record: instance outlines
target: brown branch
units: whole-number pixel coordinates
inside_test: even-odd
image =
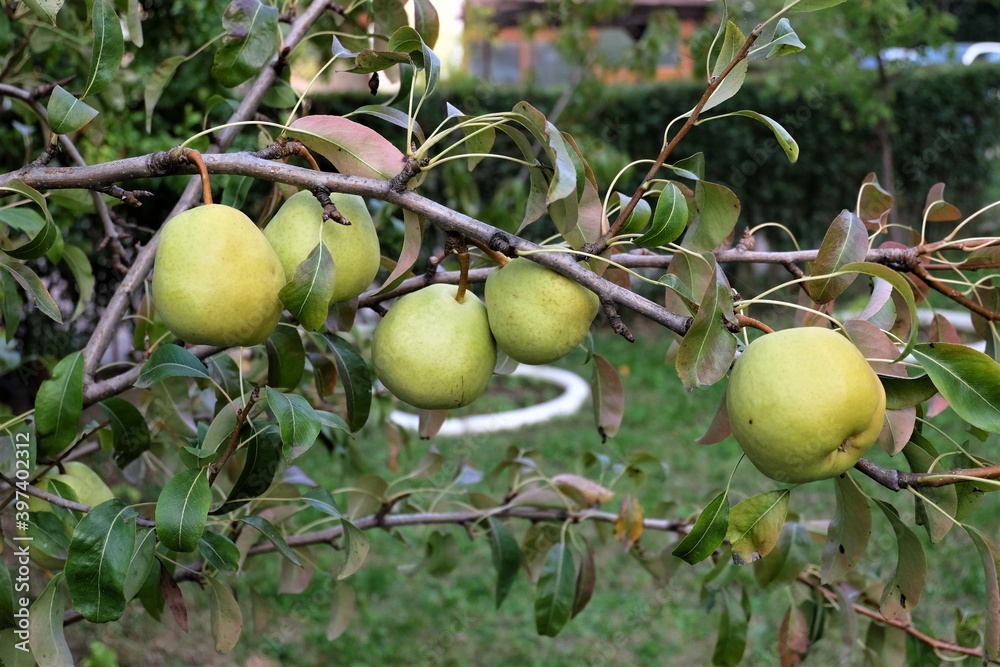
[[[939,472],[915,473],[883,468],[862,457],[855,466],[856,469],[886,488],[896,492],[909,488],[940,487],[971,481],[967,478],[989,480],[1000,479],[1000,466],[956,469]]]
[[[594,255],[601,255],[607,248],[608,242],[617,234],[646,191],[659,170],[680,142],[695,125],[701,112],[712,96],[739,63],[746,58],[752,46],[762,33],[765,23],[757,25],[747,37],[743,44],[722,72],[712,78],[701,97],[677,132],[663,148],[648,171],[642,182],[606,233],[597,241],[583,246],[582,251]]]
[[[219,473],[231,457],[235,452],[239,443],[239,435],[248,418],[250,412],[253,406],[259,399],[260,391],[260,387],[255,387],[251,393],[244,407],[240,408],[236,408],[237,414],[237,418],[234,429],[226,449],[220,459],[215,463],[210,466],[210,472],[208,478],[209,486],[213,484]]]
[[[978,314],[988,320],[995,321],[1000,319],[1000,313],[989,309],[963,295],[949,286],[940,282],[931,276],[922,266],[918,264],[911,269],[912,273],[923,280],[928,286],[951,299],[969,310]]]
[[[88,505],[66,499],[43,490],[31,484],[27,484],[23,487],[19,486],[17,482],[0,473],[0,480],[1,480],[22,492],[43,500],[51,504],[78,512],[87,513],[91,511],[94,507]],[[136,524],[145,527],[155,527],[155,522],[140,517],[136,517]]]
[[[623,321],[618,312],[613,302],[602,300],[601,305],[611,327],[614,332],[624,338],[631,343],[635,343],[635,338]]]
[[[899,629],[931,647],[937,651],[945,651],[980,658],[984,657],[981,649],[966,647],[950,642],[934,638],[919,630],[908,621],[892,620],[886,619],[879,611],[857,603],[852,603],[852,610],[856,613],[871,619],[878,623]],[[797,581],[817,591],[833,604],[840,605],[841,601],[835,592],[831,591],[813,576],[802,574],[797,577]],[[993,659],[989,662],[998,663],[997,659]]]
[[[348,226],[352,223],[341,214],[330,198],[330,189],[321,186],[312,189],[311,192],[323,208],[323,220],[333,220],[339,224]]]

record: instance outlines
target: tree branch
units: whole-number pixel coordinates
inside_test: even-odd
[[[969,478],[988,480],[1000,479],[1000,465],[978,468],[970,468],[956,469],[939,472],[915,473],[883,468],[862,457],[855,466],[856,469],[886,488],[896,492],[909,488],[934,487],[946,486],[970,481]]]
[[[0,472],[0,480],[8,484],[13,488],[21,490],[28,495],[36,497],[54,505],[79,512],[86,513],[91,511],[92,506],[69,500],[50,493],[30,484],[25,485],[23,489],[17,485],[16,481],[10,479],[5,475]],[[155,522],[140,517],[136,517],[136,524],[143,527],[155,527]]]

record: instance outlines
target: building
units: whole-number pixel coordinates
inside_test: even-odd
[[[542,86],[557,85],[571,81],[582,62],[567,62],[555,43],[559,28],[565,21],[556,5],[545,0],[466,0],[463,69],[474,76],[498,84],[520,85],[531,83]],[[588,14],[589,36],[596,47],[593,66],[606,81],[632,81],[638,78],[637,73],[620,65],[654,21],[671,25],[673,37],[660,46],[654,69],[656,79],[687,77],[693,73],[693,63],[686,45],[694,30],[705,18],[711,0],[634,0],[617,3],[605,0],[600,6],[587,0],[579,0],[578,9],[561,10]]]

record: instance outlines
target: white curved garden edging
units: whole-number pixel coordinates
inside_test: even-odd
[[[442,436],[459,436],[503,431],[546,422],[558,416],[571,416],[581,409],[590,397],[589,382],[572,372],[549,366],[535,366],[521,365],[510,375],[533,378],[561,386],[564,390],[561,395],[551,400],[525,408],[497,413],[466,416],[446,419],[437,435]],[[419,426],[419,415],[394,409],[389,420],[406,430],[417,431]]]

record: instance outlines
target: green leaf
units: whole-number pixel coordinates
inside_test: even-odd
[[[80,129],[86,125],[98,115],[98,111],[80,100],[57,84],[51,94],[47,106],[47,113],[51,130],[55,134],[67,134]]]
[[[677,545],[672,552],[673,556],[680,558],[693,565],[707,558],[721,546],[726,537],[730,519],[730,509],[727,490],[719,494],[703,509],[691,530]]]
[[[92,508],[77,525],[70,543],[65,570],[66,577],[75,610],[88,620],[97,623],[118,620],[124,612],[126,601],[124,594],[124,587],[135,544],[136,530],[135,520],[137,513],[116,497]]]
[[[433,48],[437,41],[440,29],[440,23],[437,11],[429,0],[415,0],[414,7],[414,26],[416,30],[420,35],[423,41],[428,47]]]
[[[952,343],[931,343],[914,346],[912,353],[930,377],[934,384],[958,415],[974,426],[993,433],[1000,433],[1000,364],[985,354],[966,346]]]
[[[349,119],[337,116],[321,115],[312,115],[296,119],[287,133],[289,137],[300,140],[308,148],[329,160],[341,173],[384,180],[390,179],[402,171],[404,156],[396,147],[376,131]]]
[[[166,59],[158,65],[156,70],[147,78],[144,93],[144,100],[146,119],[146,132],[150,133],[152,129],[153,112],[165,88],[171,81],[179,66],[189,60],[191,56],[173,56]]]
[[[844,265],[863,261],[868,251],[868,233],[861,219],[845,208],[830,225],[819,248],[817,258],[812,267],[812,275],[816,276],[834,274],[841,270]],[[832,301],[847,289],[856,278],[855,274],[843,273],[803,283],[808,293],[815,303],[823,304]]]
[[[698,252],[708,252],[714,249],[732,233],[738,220],[741,209],[740,201],[732,190],[722,185],[699,179],[695,186],[697,214],[692,220],[684,242],[685,247]]]
[[[19,180],[14,179],[4,187],[0,187],[0,191],[7,191],[19,194],[31,200],[41,209],[43,216],[41,225],[37,226],[32,223],[11,225],[28,233],[35,233],[32,238],[18,246],[0,249],[9,256],[19,260],[30,260],[42,257],[61,240],[61,234],[59,228],[55,225],[46,201],[42,194]],[[34,214],[34,211],[13,209],[7,212],[4,220],[8,225],[12,222],[19,223],[26,223],[25,214]]]
[[[916,524],[924,526],[932,543],[940,542],[955,524],[958,507],[958,491],[955,485],[947,485],[939,487],[927,487],[918,490],[931,503],[926,503],[920,498],[915,496]],[[928,473],[932,465],[940,465],[938,461],[938,453],[931,443],[915,433],[902,451],[912,472],[917,473]]]
[[[73,657],[64,634],[64,617],[66,609],[65,593],[63,587],[64,574],[60,572],[53,576],[30,608],[29,627],[29,640],[32,657],[39,667],[66,667],[74,664]]]
[[[808,12],[820,10],[835,6],[844,2],[846,0],[786,0],[784,7],[792,6],[792,11],[797,12]]]
[[[218,508],[210,512],[211,515],[222,515],[242,506],[251,499],[261,496],[270,486],[279,468],[281,459],[280,448],[280,436],[274,427],[257,431],[242,450],[246,451],[246,458],[242,471],[224,503]]]
[[[570,619],[574,618],[584,610],[591,600],[596,583],[596,567],[594,550],[587,538],[583,538],[584,547],[579,568],[577,572],[572,613]]]
[[[177,345],[168,344],[158,347],[143,366],[139,376],[134,386],[138,388],[147,388],[157,382],[169,377],[190,377],[211,379],[206,365],[189,351]]]
[[[130,40],[136,47],[141,48],[144,44],[140,14],[139,0],[128,0],[126,19]]]
[[[33,299],[36,307],[47,316],[59,324],[63,323],[62,316],[57,304],[37,274],[21,262],[0,254],[0,265]]]
[[[529,131],[542,146],[549,157],[554,170],[547,193],[546,203],[549,204],[577,194],[577,170],[573,160],[572,151],[565,141],[556,127],[537,109],[523,100],[513,107],[513,112],[518,115],[518,122]]]
[[[357,612],[356,593],[348,584],[338,583],[331,592],[331,608],[330,619],[327,626],[326,635],[327,640],[332,642],[338,638],[344,633]]]
[[[749,617],[747,611],[749,607],[746,590],[742,592],[743,604],[738,604],[729,591],[724,589],[722,595],[722,601],[718,633],[711,664],[721,667],[734,667],[741,662],[746,648],[746,640]]]
[[[835,514],[828,527],[826,540],[822,554],[821,579],[823,584],[831,584],[844,580],[852,569],[860,560],[864,554],[872,532],[872,523],[871,510],[865,495],[846,474],[835,477]]]
[[[8,273],[0,271],[0,310],[3,322],[5,339],[8,343],[14,339],[21,321],[23,302],[17,289],[15,281]]]
[[[802,42],[794,30],[791,26],[790,21],[786,18],[782,18],[776,25],[770,42],[771,48],[766,57],[769,58],[781,57],[800,52],[806,49],[806,45]]]
[[[126,601],[131,600],[139,591],[149,575],[155,559],[156,535],[154,530],[150,528],[137,529],[136,539],[132,556],[129,562],[123,592]]]
[[[266,341],[266,347],[268,363],[268,384],[272,387],[280,389],[295,389],[301,381],[304,372],[305,360],[305,353],[301,337],[295,327],[279,325]]]
[[[453,534],[436,530],[431,532],[426,543],[423,565],[429,575],[436,577],[442,577],[453,571],[459,560],[458,546]]]
[[[677,185],[672,182],[668,182],[660,193],[653,216],[651,227],[647,232],[633,241],[636,245],[647,248],[661,246],[674,242],[680,237],[687,225],[689,214],[687,200]]]
[[[25,4],[40,18],[55,26],[56,22],[57,14],[64,4],[66,0],[25,0]]]
[[[325,323],[329,309],[330,300],[334,292],[335,268],[332,256],[322,239],[303,261],[297,266],[293,278],[279,291],[279,297],[285,307],[301,324],[307,331],[316,331]]]
[[[242,611],[230,587],[223,582],[215,578],[208,578],[207,580],[213,594],[211,598],[211,627],[216,651],[223,654],[230,653],[237,644],[242,631],[243,624]]]
[[[625,402],[625,396],[623,383],[616,367],[602,356],[595,354],[591,357],[593,361],[593,371],[590,384],[593,397],[592,403],[594,411],[596,427],[602,438],[613,437],[617,434],[624,416]]]
[[[222,19],[226,33],[223,39],[223,44],[217,52],[212,69],[212,76],[223,85],[230,88],[241,84],[257,74],[269,62],[277,47],[279,38],[278,23],[278,8],[261,3],[260,0],[232,0],[225,10]]]
[[[124,40],[120,21],[112,3],[107,0],[93,0],[92,25],[94,37],[89,74],[83,97],[101,92],[112,82],[117,75],[124,53]]]
[[[62,359],[53,369],[51,378],[41,384],[35,402],[35,420],[39,451],[46,453],[55,453],[69,445],[76,438],[83,406],[83,388],[84,360],[82,352],[74,352]]]
[[[796,141],[786,129],[779,123],[773,119],[763,114],[749,110],[741,110],[726,115],[734,115],[747,117],[756,120],[771,129],[776,139],[786,155],[790,163],[795,164],[799,156],[799,147]]]
[[[165,547],[174,551],[185,553],[194,551],[198,546],[205,529],[211,498],[207,467],[184,471],[174,476],[163,488],[156,503],[155,518],[157,536]]]
[[[933,397],[938,391],[929,375],[925,374],[919,376],[906,378],[883,375],[878,375],[886,394],[886,409],[898,409],[915,406]]]
[[[275,546],[278,551],[289,560],[296,565],[302,566],[300,561],[294,552],[289,546],[280,532],[271,522],[264,518],[259,516],[244,516],[240,520],[256,529]]]
[[[422,144],[426,140],[425,135],[421,127],[411,116],[395,108],[380,104],[372,104],[359,107],[344,117],[348,117],[360,114],[374,117],[390,123],[403,129],[412,128],[413,133]]]
[[[321,487],[309,491],[302,496],[302,501],[325,514],[338,518],[342,518],[343,516],[330,492]]]
[[[888,503],[877,499],[871,499],[881,509],[891,524],[896,537],[898,558],[896,568],[889,580],[885,585],[880,603],[880,612],[888,620],[900,620],[917,606],[926,581],[927,567],[923,546],[913,531],[903,523],[894,507]]]
[[[63,260],[73,275],[77,285],[78,297],[76,305],[69,321],[75,320],[81,314],[93,295],[96,282],[90,261],[82,249],[73,245],[65,245],[63,249]]]
[[[339,581],[348,577],[359,569],[366,558],[370,548],[370,542],[366,534],[347,519],[342,517],[341,524],[343,529],[344,545],[347,556],[345,563],[335,578]]]
[[[372,379],[371,372],[366,361],[345,339],[336,334],[324,333],[323,337],[332,352],[344,389],[347,411],[347,422],[351,432],[357,432],[368,420],[372,399]]]
[[[499,609],[509,593],[516,579],[520,569],[521,557],[520,549],[517,540],[504,523],[497,518],[490,516],[488,520],[492,563],[497,572],[497,581],[495,591],[496,608]]]
[[[998,561],[1000,561],[1000,551],[995,542],[975,528],[966,525],[963,526],[977,549],[983,566],[987,601],[987,609],[985,615],[984,641],[983,645],[985,656],[988,660],[996,660],[1000,654],[1000,582],[998,582]]]
[[[720,265],[715,264],[715,274],[716,280],[710,283],[689,329],[680,343],[676,359],[677,373],[685,388],[690,389],[711,385],[724,377],[731,365],[738,346],[736,338],[727,328],[725,322],[735,320],[731,290]],[[714,263],[714,256],[706,254],[710,262]]]
[[[16,621],[14,615],[14,594],[13,583],[11,579],[10,572],[6,567],[0,567],[0,631],[10,628],[16,627]]]
[[[240,553],[235,543],[226,536],[208,529],[203,535],[199,545],[199,550],[206,562],[217,570],[224,572],[234,573],[239,569]]]
[[[315,441],[321,429],[321,425],[315,411],[304,397],[293,394],[283,394],[267,386],[266,391],[269,406],[278,421],[285,459],[289,463],[309,449]]]
[[[152,443],[148,426],[142,413],[131,403],[119,397],[111,397],[99,403],[111,422],[113,448],[115,460],[119,468],[123,469],[151,447]]]
[[[783,528],[788,509],[789,489],[782,489],[755,495],[739,503],[730,510],[730,523],[727,535],[732,551],[732,557],[735,564],[742,565],[755,561],[767,555],[776,545]]]
[[[734,67],[710,97],[702,109],[703,112],[715,107],[733,97],[740,89],[746,77],[749,65],[745,56]],[[725,69],[736,56],[746,39],[743,33],[735,23],[728,21],[721,51],[717,57],[712,70],[712,77],[719,77]]]
[[[555,637],[571,618],[575,594],[575,569],[571,552],[563,543],[557,543],[552,547],[545,559],[538,582],[535,603],[535,613],[536,629],[539,635]]]
[[[810,551],[812,540],[808,530],[803,524],[795,522],[787,522],[782,530],[776,546],[768,556],[757,561],[753,564],[755,577],[759,585],[763,588],[776,584],[785,584],[794,582],[810,561]]]

